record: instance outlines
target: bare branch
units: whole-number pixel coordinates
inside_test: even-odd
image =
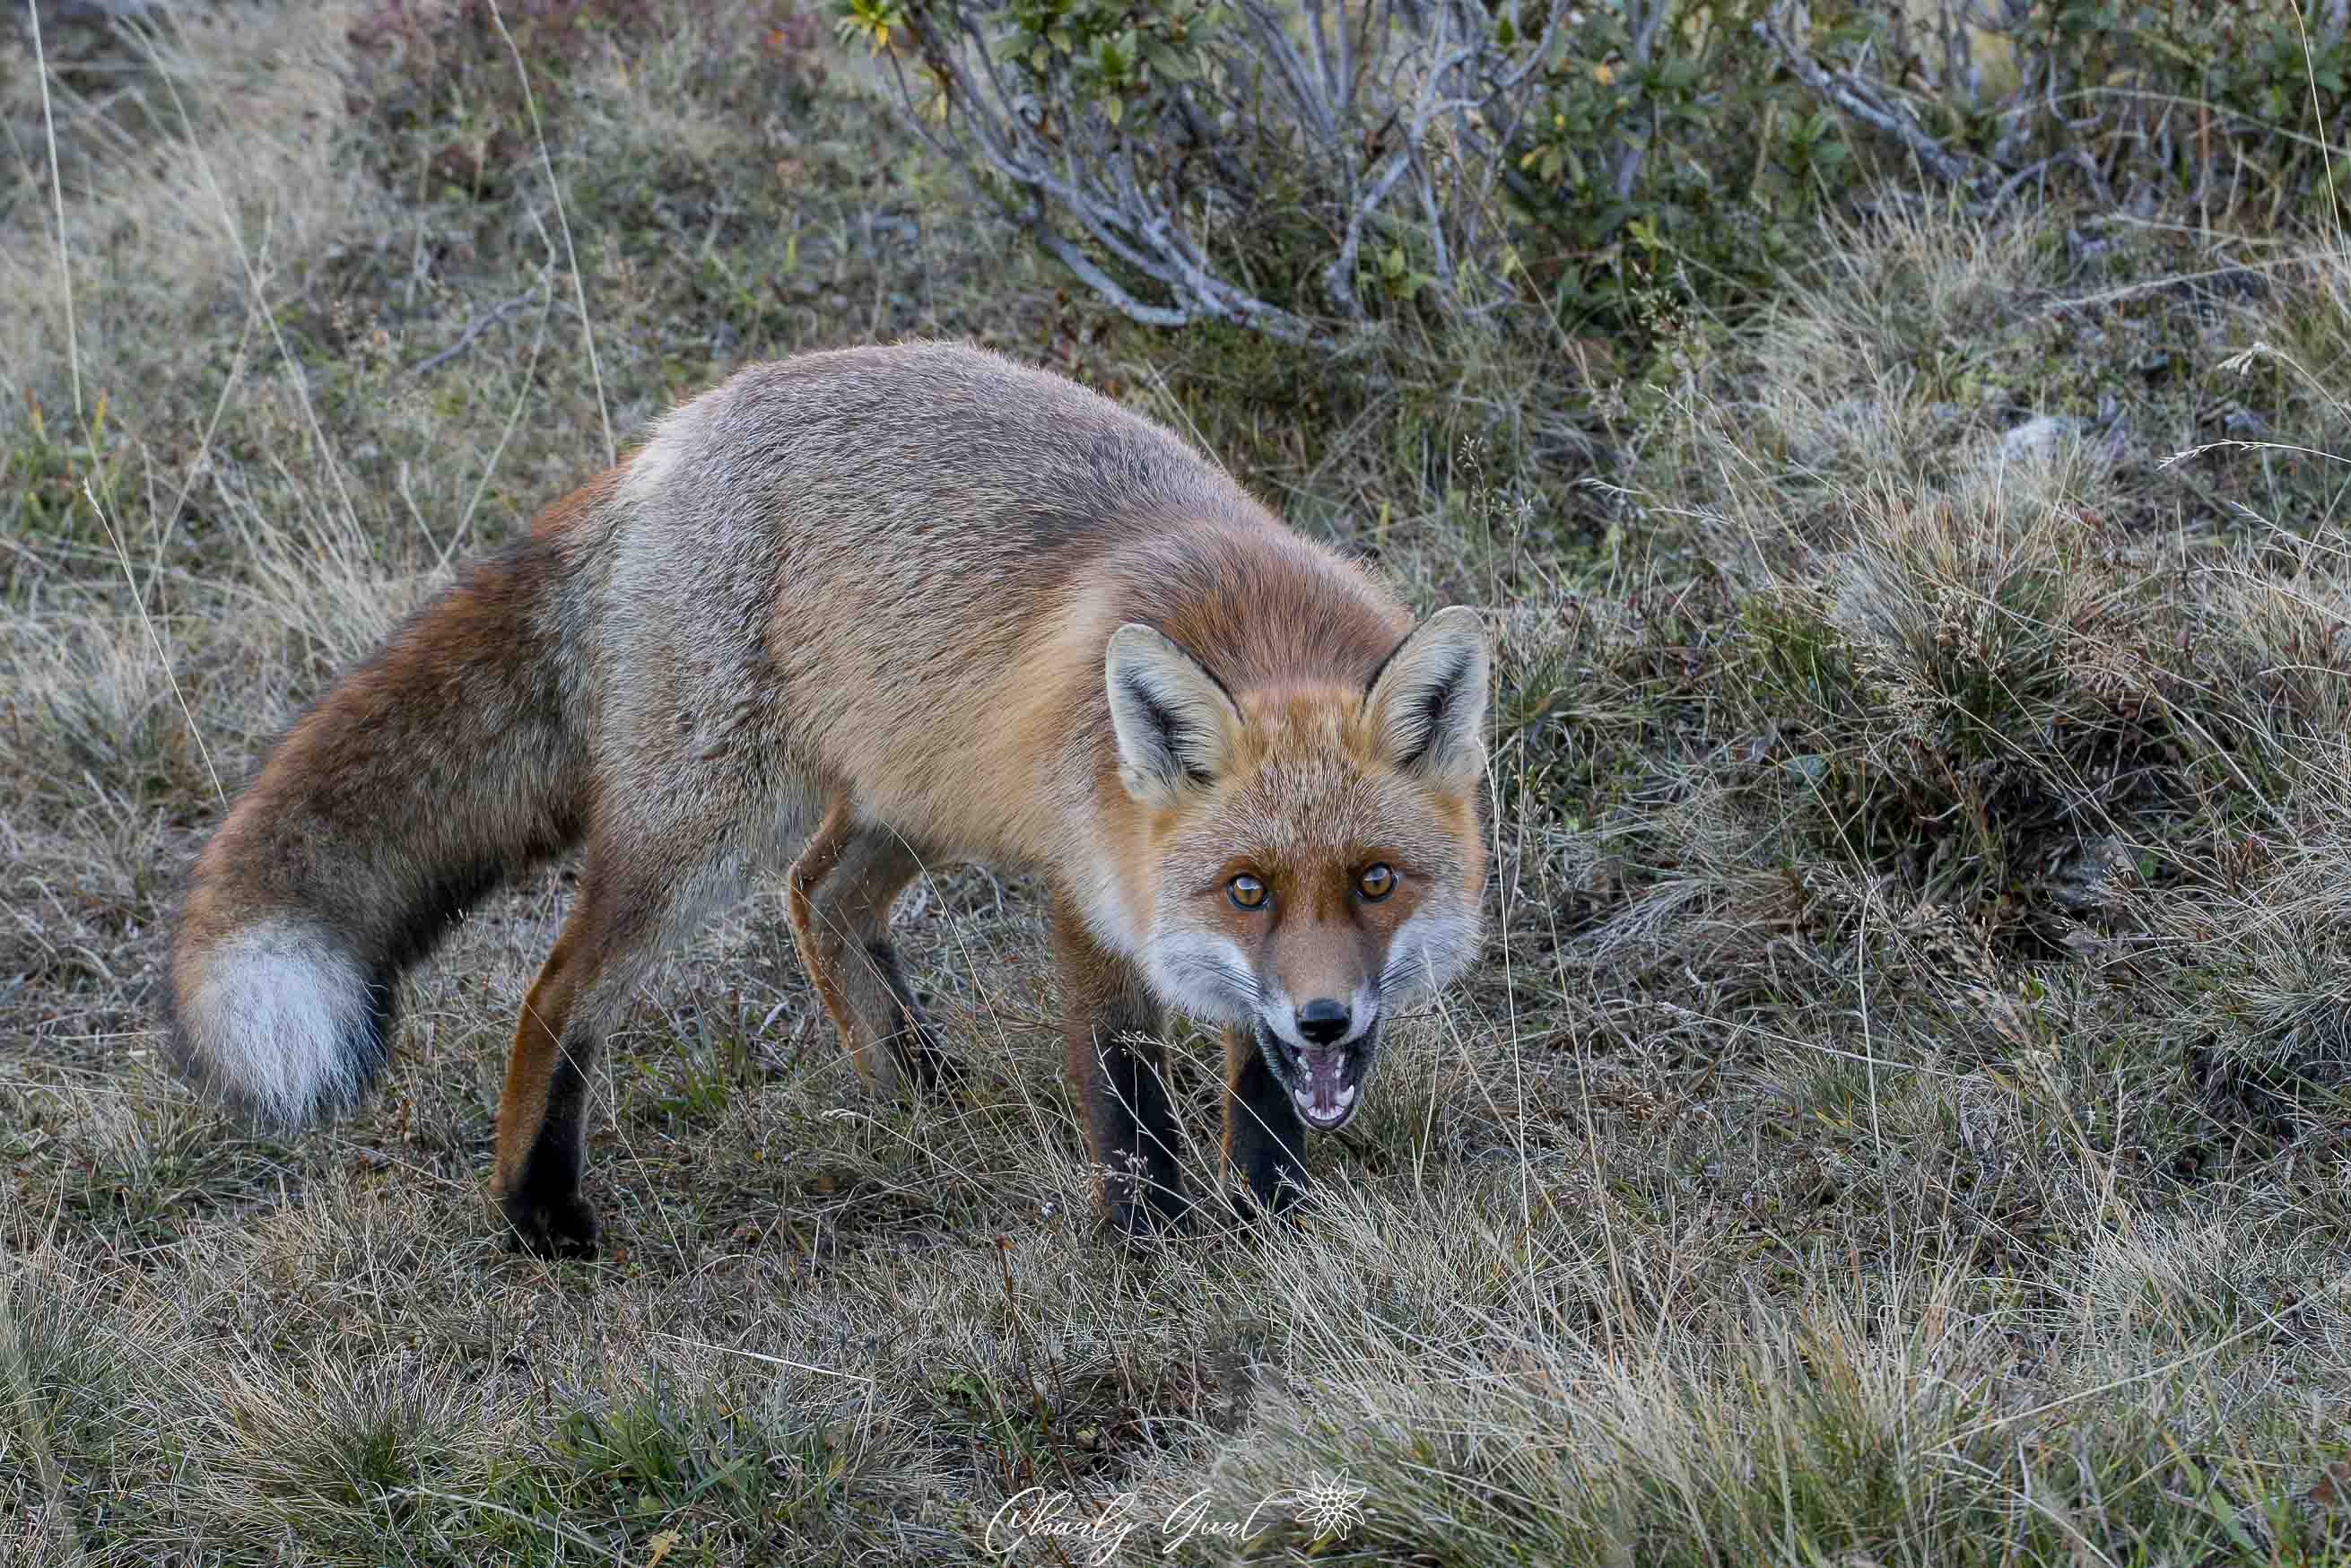
[[[987,34],[1005,19],[1002,0],[928,0],[913,16],[925,63],[946,96],[948,113],[936,123],[914,113],[915,130],[1102,300],[1131,319],[1156,327],[1218,318],[1293,342],[1329,343],[1324,328],[1260,294],[1205,248],[1197,204],[1223,189],[1246,204],[1270,186],[1294,187],[1338,218],[1336,254],[1318,270],[1324,298],[1338,320],[1361,324],[1370,314],[1353,286],[1365,238],[1386,217],[1425,225],[1437,285],[1449,295],[1472,269],[1488,196],[1510,175],[1500,154],[1529,99],[1544,89],[1540,72],[1569,14],[1570,0],[1548,0],[1541,37],[1502,48],[1492,18],[1468,0],[1360,0],[1360,7],[1330,0],[1236,0],[1229,31],[1205,41],[1200,77],[1163,89],[1150,107],[1112,124],[1058,54],[1039,68],[990,49]],[[890,66],[902,110],[914,110],[917,88],[893,56]],[[1464,170],[1474,148],[1495,167]],[[1206,191],[1192,173],[1195,160],[1210,174]]]
[[[1327,146],[1337,134],[1330,107],[1314,89],[1305,64],[1288,37],[1279,15],[1261,0],[1242,0],[1241,12],[1249,20],[1266,58],[1271,62],[1300,118],[1306,120],[1322,143]]]
[[[1324,268],[1323,281],[1325,292],[1343,313],[1356,320],[1365,314],[1352,285],[1363,225],[1373,209],[1380,204],[1413,162],[1409,147],[1390,154],[1349,217],[1339,256]]]
[[[1316,67],[1321,99],[1336,114],[1343,101],[1343,78],[1335,72],[1325,24],[1325,0],[1302,0],[1308,21],[1310,37]],[[1342,15],[1340,31],[1343,37],[1344,18]]]
[[[1107,303],[1139,324],[1162,327],[1182,327],[1195,319],[1195,313],[1185,309],[1153,306],[1135,299],[1099,267],[1083,252],[1040,221],[1032,230],[1041,245]]]
[[[548,278],[543,267],[540,276],[530,291],[501,302],[477,314],[465,326],[455,340],[440,350],[411,366],[410,374],[425,375],[466,350],[484,331],[507,317],[540,298]]]
[[[1808,7],[1799,0],[1786,0],[1771,7],[1759,24],[1799,80],[1847,114],[1897,140],[1927,168],[1940,178],[1974,192],[1976,181],[1967,161],[1942,147],[1898,101],[1880,97],[1877,86],[1849,71],[1832,71],[1822,66],[1797,40],[1809,31]]]

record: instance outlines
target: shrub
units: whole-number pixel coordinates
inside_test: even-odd
[[[1110,306],[1147,325],[1228,320],[1288,340],[1337,342],[1353,326],[1410,309],[1479,313],[1509,299],[1539,300],[1556,316],[1619,329],[1670,321],[1678,302],[1737,303],[1803,246],[1820,208],[1894,180],[1940,188],[1979,214],[2066,185],[2111,200],[2279,208],[2333,199],[2323,145],[2281,127],[2340,123],[2351,40],[2341,0],[2308,20],[2256,7],[2193,8],[2115,0],[1886,6],[1833,0],[1628,0],[1583,7],[1534,1],[1366,0],[1359,8],[1316,0],[832,0],[838,30],[885,54],[914,126]]]

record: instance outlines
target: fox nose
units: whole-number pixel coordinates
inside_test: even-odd
[[[1296,1018],[1299,1032],[1311,1043],[1317,1046],[1327,1046],[1338,1040],[1347,1030],[1350,1020],[1349,1009],[1337,1000],[1326,998],[1308,1001],[1297,1009]]]

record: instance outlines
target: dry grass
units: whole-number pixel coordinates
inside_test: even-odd
[[[1926,218],[1836,233],[1755,320],[1704,320],[1631,374],[1584,362],[1553,331],[1395,338],[1343,374],[1224,334],[1150,340],[1090,313],[899,147],[871,99],[769,6],[672,14],[510,7],[546,131],[549,184],[503,43],[461,5],[275,6],[68,63],[51,80],[78,356],[68,355],[46,131],[26,40],[0,67],[12,180],[0,202],[0,1563],[935,1562],[1098,1560],[1107,1537],[1039,1529],[1048,1517],[1130,1526],[1117,1560],[1906,1565],[2351,1561],[2351,1061],[2346,480],[2346,271],[2288,235],[2237,242],[2054,215],[1991,233]],[[664,966],[613,1051],[592,1136],[610,1256],[558,1268],[501,1252],[480,1186],[506,1030],[570,892],[560,874],[494,899],[417,978],[384,1092],[352,1120],[287,1140],[247,1135],[195,1103],[160,1067],[152,987],[185,859],[277,726],[465,554],[501,537],[670,399],[748,358],[913,331],[978,336],[1083,375],[1205,440],[1301,522],[1374,554],[1424,604],[1472,596],[1499,612],[1493,947],[1472,980],[1405,1029],[1364,1120],[1309,1154],[1322,1182],[1295,1233],[1119,1251],[1095,1237],[1032,897],[975,870],[925,880],[898,918],[978,1086],[946,1108],[863,1101],[763,898]],[[1207,1041],[1181,1050],[1196,1132],[1213,1124]],[[599,352],[591,376],[555,199],[561,194]]]

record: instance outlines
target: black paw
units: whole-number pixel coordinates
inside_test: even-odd
[[[552,1198],[511,1197],[502,1206],[509,1227],[508,1244],[512,1249],[537,1257],[567,1260],[588,1260],[597,1256],[599,1227],[594,1208],[576,1194]]]
[[[1192,1234],[1196,1226],[1190,1205],[1178,1194],[1154,1192],[1146,1197],[1119,1197],[1108,1203],[1104,1223],[1113,1237],[1125,1241],[1139,1241],[1165,1237],[1179,1237]]]
[[[898,1027],[888,1043],[902,1073],[922,1098],[950,1096],[966,1085],[969,1078],[965,1063],[945,1048],[938,1031],[919,1003],[901,998]]]
[[[926,1029],[919,1039],[909,1069],[921,1093],[929,1098],[950,1098],[969,1086],[973,1081],[970,1070],[962,1060],[943,1049],[938,1043],[936,1035]]]
[[[1299,1216],[1294,1212],[1301,1190],[1295,1177],[1284,1172],[1279,1178],[1263,1183],[1236,1180],[1228,1184],[1226,1190],[1232,1215],[1243,1226],[1267,1228],[1281,1223],[1296,1225]]]

